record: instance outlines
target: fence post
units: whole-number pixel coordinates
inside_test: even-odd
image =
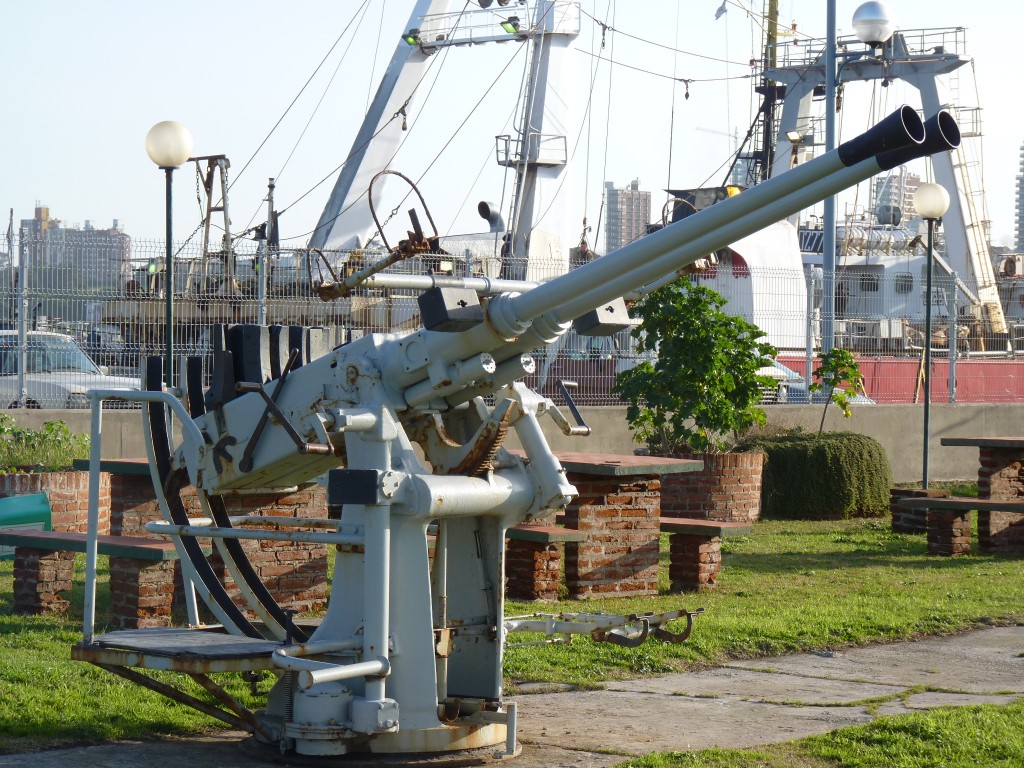
[[[958,279],[955,272],[950,275],[951,287],[948,295],[949,299],[947,305],[949,320],[948,342],[949,346],[948,359],[948,402],[956,403],[956,363],[958,351],[957,346],[957,301]]]

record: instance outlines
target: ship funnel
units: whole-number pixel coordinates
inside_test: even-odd
[[[954,149],[960,145],[961,139],[961,133],[956,121],[950,112],[946,110],[940,110],[924,123],[926,135],[924,140],[921,144],[884,152],[876,158],[881,170],[889,170],[912,160],[940,152]]]
[[[905,104],[864,133],[840,145],[837,150],[840,159],[845,166],[850,167],[864,160],[889,151],[897,151],[914,147],[920,147],[927,137],[925,126],[915,109]]]
[[[481,217],[488,221],[490,227],[490,231],[494,233],[503,233],[505,230],[505,225],[499,210],[495,204],[485,201],[481,201],[478,205],[478,212]]]

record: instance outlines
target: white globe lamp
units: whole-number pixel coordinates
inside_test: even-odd
[[[923,219],[930,220],[939,219],[947,212],[950,202],[949,192],[941,185],[934,183],[922,183],[915,192],[914,199],[914,206],[917,212]]]
[[[156,165],[162,168],[178,168],[188,160],[191,155],[193,144],[193,140],[191,134],[186,127],[177,121],[167,120],[155,124],[146,135],[145,145],[148,156]]]

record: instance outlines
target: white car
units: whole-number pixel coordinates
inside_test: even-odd
[[[9,408],[75,409],[88,408],[90,404],[86,393],[91,389],[119,389],[140,390],[140,380],[136,378],[109,375],[94,362],[69,335],[31,330],[27,333],[25,386],[26,394],[25,403],[21,402],[18,371],[19,353],[17,330],[0,331],[0,407]],[[108,407],[134,407],[138,405],[110,400]]]

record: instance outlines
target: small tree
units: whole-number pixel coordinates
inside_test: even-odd
[[[827,391],[827,395],[818,434],[822,434],[825,417],[829,403],[835,403],[846,419],[852,414],[851,399],[858,394],[866,395],[863,376],[853,355],[845,349],[833,348],[826,353],[819,353],[818,358],[819,363],[813,372],[814,381],[808,385],[809,392]],[[849,385],[850,389],[840,388],[845,384]]]
[[[722,311],[726,299],[713,290],[681,279],[647,295],[633,309],[642,321],[633,332],[641,352],[656,354],[655,362],[644,362],[618,375],[613,391],[628,404],[627,418],[633,431],[655,454],[670,455],[682,452],[720,452],[728,449],[740,432],[765,423],[765,412],[757,406],[765,390],[776,385],[772,378],[757,373],[778,350],[762,340],[764,333],[754,325]]]

